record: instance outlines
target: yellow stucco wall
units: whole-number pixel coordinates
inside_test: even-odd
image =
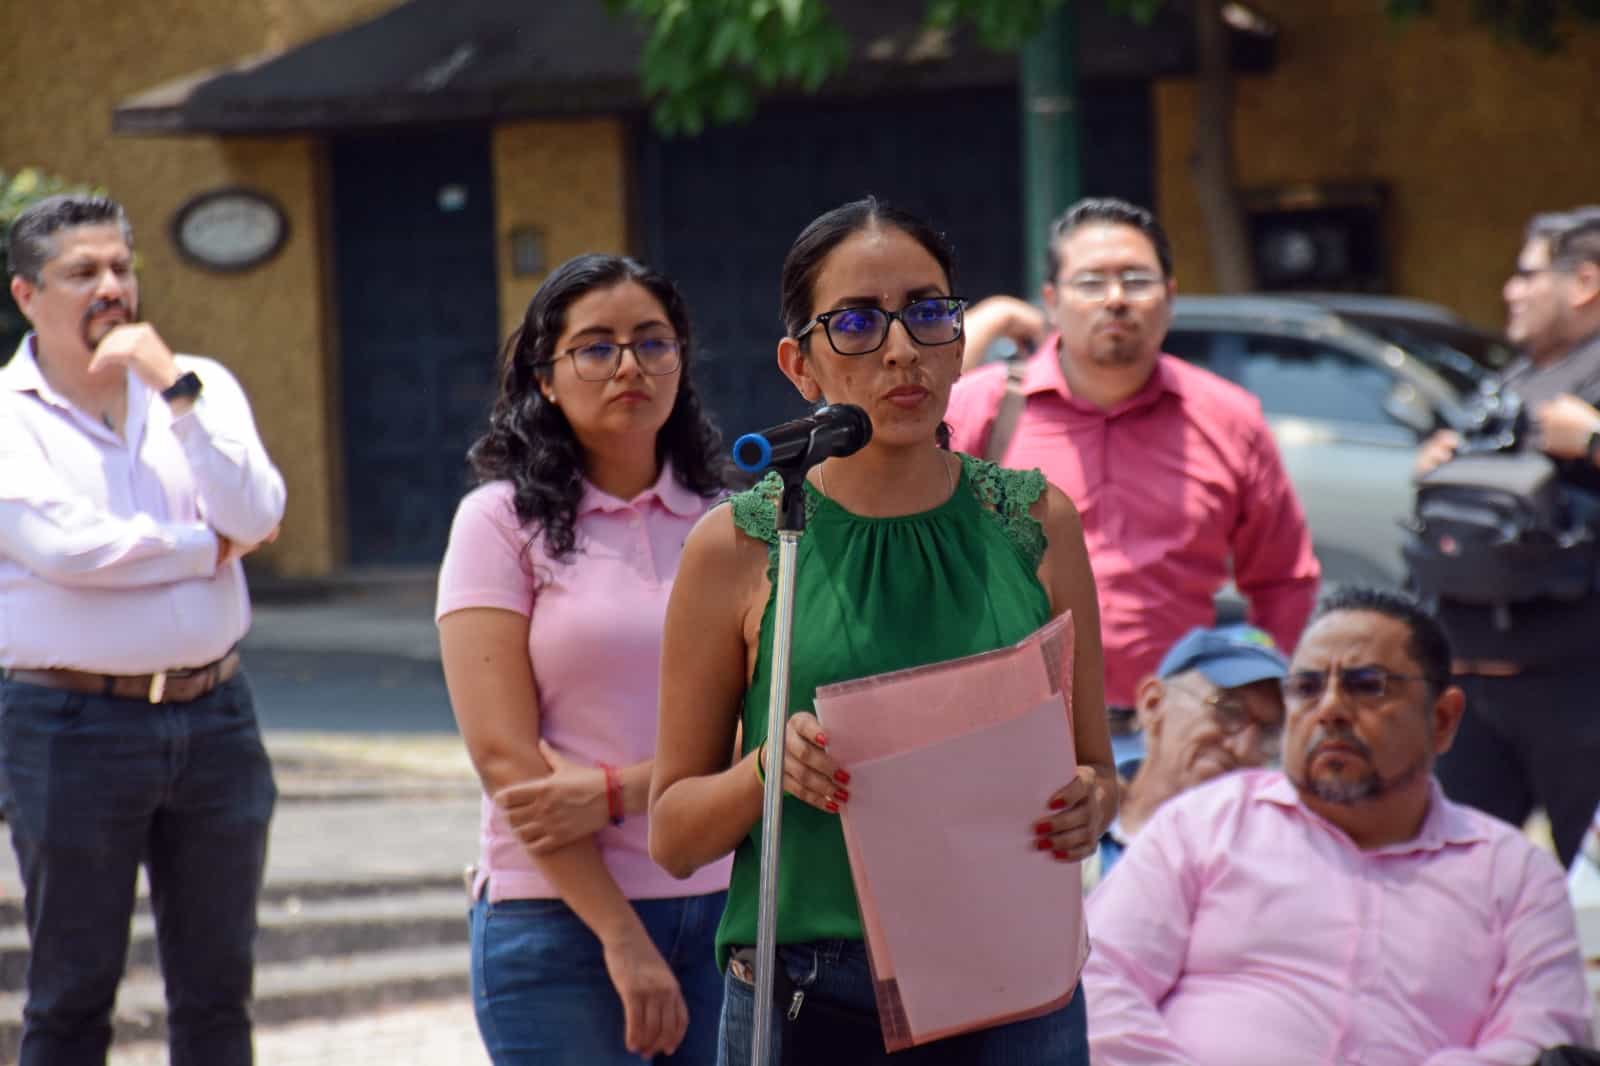
[[[52,4],[0,3],[0,75],[10,95],[0,117],[0,169],[36,165],[70,180],[101,185],[128,208],[135,230],[145,315],[176,349],[215,355],[235,370],[249,392],[265,442],[289,484],[289,505],[280,541],[262,550],[259,562],[285,575],[321,575],[338,563],[339,544],[336,487],[337,427],[329,392],[321,226],[318,215],[323,183],[319,142],[306,139],[133,138],[111,134],[111,110],[123,99],[176,77],[320,35],[393,6],[396,0],[257,0],[251,3],[218,3],[211,0],[53,0]],[[167,233],[172,215],[188,198],[211,187],[247,183],[274,196],[287,211],[289,242],[274,260],[246,274],[222,277],[182,262]]]
[[[521,323],[529,300],[546,275],[513,276],[510,234],[515,228],[534,227],[542,233],[546,271],[583,252],[628,253],[627,134],[622,122],[609,118],[576,120],[515,122],[497,127],[492,141],[496,204],[496,252],[499,268],[502,339]]]
[[[1240,185],[1248,187],[1310,181],[1384,181],[1390,190],[1386,232],[1392,287],[1397,292],[1446,304],[1486,326],[1503,325],[1499,288],[1516,253],[1524,223],[1532,213],[1600,201],[1600,155],[1591,146],[1600,127],[1600,29],[1575,27],[1565,50],[1548,56],[1500,39],[1470,21],[1463,4],[1439,4],[1440,15],[1401,25],[1386,20],[1373,5],[1337,0],[1278,0],[1262,5],[1282,27],[1277,67],[1271,74],[1238,80],[1235,132]],[[1174,241],[1180,284],[1185,291],[1208,291],[1211,283],[1203,223],[1189,172],[1193,141],[1193,83],[1186,78],[1160,82],[1155,93],[1159,208]]]

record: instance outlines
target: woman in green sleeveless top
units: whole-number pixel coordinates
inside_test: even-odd
[[[787,1034],[775,1012],[774,1046],[790,1038],[791,1063],[801,1029],[824,1033],[828,1066],[873,1062],[1079,1066],[1088,1062],[1082,992],[1050,1014],[950,1038],[889,1057],[845,1044],[845,1029],[876,1032],[875,998],[838,814],[849,802],[849,767],[835,764],[811,705],[818,685],[975,654],[1014,643],[1060,612],[1073,612],[1076,636],[1073,700],[1077,773],[1038,809],[1017,811],[1018,845],[1036,848],[1041,863],[1085,859],[1116,811],[1116,787],[1103,704],[1103,672],[1095,591],[1076,510],[1037,472],[1009,471],[941,448],[943,413],[962,358],[961,301],[952,294],[952,254],[941,236],[915,217],[868,199],[826,213],[801,232],[784,263],[781,306],[788,334],[778,344],[779,367],[807,400],[859,404],[873,420],[872,440],[860,452],[813,468],[806,489],[807,527],[800,543],[785,754],[778,932],[780,967],[801,992],[801,1015]],[[726,969],[720,1062],[740,1066],[749,1061],[753,1006],[749,960],[757,926],[763,742],[766,738],[776,550],[776,476],[703,518],[688,539],[669,606],[662,655],[661,716],[650,803],[650,851],[658,863],[681,877],[733,850],[734,873],[718,938],[718,960]],[[1006,772],[1004,767],[973,765],[975,778]],[[828,1023],[807,1025],[807,1012],[828,1012]]]

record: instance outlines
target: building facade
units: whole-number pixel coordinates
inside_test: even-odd
[[[652,131],[631,70],[638,38],[599,23],[598,0],[523,6],[495,0],[265,0],[248,6],[181,0],[58,0],[47,14],[36,5],[0,6],[0,66],[12,102],[0,119],[0,170],[29,165],[105,188],[128,206],[135,228],[146,315],[177,348],[223,358],[249,388],[266,442],[291,486],[283,535],[256,563],[286,577],[318,577],[348,566],[431,564],[466,478],[461,453],[486,416],[500,349],[548,268],[583,250],[645,255],[684,286],[698,330],[707,398],[732,434],[796,410],[773,366],[779,261],[794,232],[821,209],[871,191],[927,213],[948,229],[961,256],[960,294],[975,298],[1022,286],[1019,138],[1015,59],[944,46],[865,25],[873,49],[827,97],[771,101],[752,123],[682,141]],[[1498,289],[1530,212],[1600,199],[1600,160],[1572,144],[1600,125],[1600,33],[1582,31],[1557,55],[1537,56],[1448,13],[1399,27],[1336,0],[1264,4],[1277,26],[1275,56],[1239,75],[1234,129],[1242,185],[1280,193],[1353,184],[1385,190],[1381,224],[1386,280],[1393,291],[1445,303],[1488,326],[1500,323]],[[1184,290],[1207,290],[1204,225],[1189,177],[1194,86],[1156,46],[1139,53],[1140,30],[1088,27],[1084,61],[1085,189],[1153,202],[1172,230]],[[243,188],[281,211],[286,237],[267,261],[246,270],[208,270],[187,255],[173,226],[199,198]],[[228,217],[218,217],[211,236],[231,240]],[[505,31],[505,11],[519,12],[523,29]]]

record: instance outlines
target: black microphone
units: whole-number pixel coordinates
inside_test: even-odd
[[[748,473],[756,473],[770,466],[804,470],[828,458],[848,456],[859,450],[870,440],[872,432],[870,418],[861,407],[850,404],[834,404],[821,407],[811,415],[756,432],[743,435],[734,442],[732,454],[735,465]]]

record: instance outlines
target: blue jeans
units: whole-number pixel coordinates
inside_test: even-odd
[[[470,915],[472,993],[479,1029],[494,1066],[637,1066],[642,1060],[624,1048],[624,1009],[607,973],[599,940],[565,903],[558,899],[506,900],[491,904],[485,897],[474,904]],[[654,1062],[676,1066],[709,1066],[714,1061],[723,985],[715,964],[714,937],[727,894],[719,892],[706,895],[632,901],[649,935],[678,980],[688,1011],[688,1030],[677,1051]]]
[[[258,729],[249,685],[242,674],[192,702],[156,704],[69,692],[0,680],[0,766],[7,780],[5,805],[24,885],[25,918],[31,945],[19,1066],[104,1066],[111,1035],[111,1009],[127,956],[138,866],[147,867],[167,1003],[172,1066],[248,1066],[253,1060],[249,1014],[257,901],[264,871],[268,826],[277,793]]]
[[[832,1059],[827,1066],[861,1066],[933,1063],[967,1066],[1089,1066],[1085,999],[1081,983],[1068,1004],[1049,1014],[960,1035],[892,1054],[882,1053],[870,1061]],[[778,947],[778,959],[797,989],[804,992],[799,1023],[803,1024],[807,1001],[813,996],[845,1008],[876,1014],[876,1002],[864,942],[851,940],[825,940]],[[730,965],[726,978],[717,1066],[747,1066],[751,1062],[754,1012],[754,986],[738,977]],[[772,1023],[772,1063],[782,1063],[783,1012],[790,1004],[775,1002]]]

